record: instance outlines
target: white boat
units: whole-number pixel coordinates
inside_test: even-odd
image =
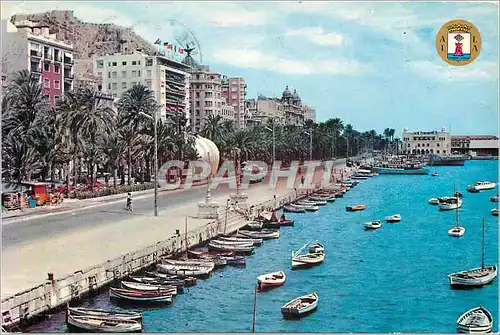
[[[457,333],[491,333],[493,326],[493,318],[490,312],[486,308],[479,306],[467,311],[458,317],[457,322]]]
[[[281,286],[285,284],[286,278],[284,271],[279,271],[277,272],[269,273],[258,276],[257,279],[258,286],[260,290],[264,290],[265,288]]]
[[[156,285],[137,283],[135,282],[121,281],[121,284],[123,288],[132,290],[145,291],[165,291],[175,296],[178,292],[177,291],[177,287],[172,285]]]
[[[142,326],[140,322],[134,320],[119,318],[112,319],[108,318],[104,318],[88,316],[77,316],[69,314],[67,317],[67,323],[69,327],[73,327],[88,332],[111,333],[123,333],[138,332],[142,330]]]
[[[290,204],[290,206],[297,208],[306,210],[307,211],[317,211],[319,210],[319,206],[313,205],[304,205],[294,204]]]
[[[252,254],[255,248],[253,245],[249,245],[227,244],[222,244],[213,240],[209,242],[208,246],[209,250],[218,251],[231,251],[235,253],[242,254]]]
[[[317,308],[318,303],[319,299],[318,295],[314,292],[313,293],[302,296],[294,299],[281,307],[282,314],[286,317],[299,317],[304,316],[313,311]]]
[[[318,242],[317,241],[309,244],[308,245],[309,249],[309,253],[324,253],[324,246]]]
[[[459,209],[455,209],[456,213],[455,222],[456,222],[455,226],[448,230],[448,235],[449,235],[453,237],[462,237],[465,232],[465,228],[460,226],[459,225]]]
[[[498,202],[499,200],[499,196],[497,195],[493,195],[495,196],[491,196],[490,199],[491,202]]]
[[[440,210],[453,210],[459,208],[461,208],[462,204],[462,200],[458,197],[442,197],[444,198],[439,198],[439,201],[438,206]]]
[[[327,205],[327,201],[323,200],[313,200],[310,198],[306,199],[308,200],[303,200],[298,203],[303,203],[307,205],[310,205],[315,206],[313,205],[322,206]]]
[[[439,204],[439,199],[437,198],[430,198],[428,201],[429,204],[434,205],[435,205]]]
[[[386,216],[385,219],[386,222],[397,222],[401,221],[401,215],[399,214],[395,214],[391,216]]]
[[[312,201],[320,201],[333,202],[335,201],[335,197],[333,196],[312,196],[308,198]]]
[[[481,267],[471,269],[450,274],[448,276],[450,282],[450,286],[455,287],[480,287],[487,284],[491,283],[497,276],[497,265],[485,265],[484,258],[484,234],[485,220],[483,219],[482,241],[481,245],[482,251],[482,258]]]
[[[251,247],[254,245],[253,241],[242,241],[244,240],[230,241],[218,238],[213,240],[212,241],[218,244],[225,245],[231,245],[244,246]]]
[[[497,184],[495,182],[487,181],[480,181],[473,183],[474,184],[468,186],[467,190],[472,191],[479,191],[493,189],[495,188]]]
[[[306,211],[305,209],[296,207],[290,205],[286,205],[283,207],[283,211],[285,212],[300,213],[305,213]]]
[[[495,209],[491,209],[491,214],[494,216],[498,216],[499,212],[498,213],[498,208],[493,208]]]
[[[109,294],[111,298],[115,298],[120,299],[140,302],[157,303],[172,303],[172,294],[165,293],[162,291],[148,292],[132,290],[125,289],[121,289],[110,287],[109,290]]]
[[[191,266],[200,267],[211,268],[214,266],[214,262],[210,260],[202,259],[194,259],[180,260],[165,258],[161,258],[161,262],[162,264],[166,264],[184,266]]]
[[[160,272],[166,273],[171,275],[175,275],[183,277],[192,276],[208,276],[212,272],[215,267],[215,263],[211,262],[212,266],[209,267],[205,266],[191,265],[185,264],[187,265],[173,264],[157,264],[157,270]]]
[[[258,221],[250,221],[252,222],[248,222],[246,226],[249,228],[247,229],[255,230],[259,230],[263,228],[264,222]]]
[[[246,238],[230,236],[222,236],[218,237],[218,240],[229,241],[238,241],[249,242],[253,243],[254,246],[259,246],[263,244],[263,239],[259,238],[249,238],[251,237]]]
[[[374,230],[379,228],[383,225],[382,224],[380,220],[376,220],[376,221],[365,223],[364,226],[365,230]]]
[[[324,261],[325,257],[324,249],[319,252],[310,252],[315,250],[308,249],[310,250],[307,254],[300,254],[307,247],[311,248],[315,243],[307,243],[297,251],[292,253],[292,269],[303,267],[309,267],[317,265]]]
[[[92,309],[80,307],[68,307],[67,313],[76,316],[84,316],[101,318],[124,319],[128,319],[137,321],[142,323],[142,314],[137,312],[115,311],[100,309]]]

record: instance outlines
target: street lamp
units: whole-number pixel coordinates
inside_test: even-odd
[[[266,126],[265,128],[270,131],[272,132],[272,171],[273,183],[274,181],[274,171],[275,153],[275,125],[274,120],[272,124],[272,129]]]
[[[158,152],[157,130],[157,113],[158,112],[154,111],[152,116],[147,114],[143,112],[139,112],[139,114],[153,121],[154,125],[154,169],[155,173],[154,182],[155,182],[154,187],[154,216],[158,216],[158,163],[157,150]]]
[[[310,141],[309,156],[309,160],[311,163],[312,159],[312,130],[309,131],[311,132],[304,131],[305,134],[310,136]]]

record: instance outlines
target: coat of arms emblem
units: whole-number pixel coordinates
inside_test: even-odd
[[[443,25],[436,36],[436,47],[439,54],[443,60],[449,64],[459,66],[468,64],[475,60],[480,53],[481,45],[481,40],[480,35],[476,27],[470,22],[462,20],[452,20]]]

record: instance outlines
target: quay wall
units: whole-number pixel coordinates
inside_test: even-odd
[[[96,293],[100,288],[150,266],[158,262],[161,257],[178,255],[186,250],[186,239],[189,247],[199,245],[225,232],[232,233],[246,225],[246,219],[244,215],[229,210],[226,223],[225,214],[219,215],[219,219],[211,222],[204,226],[186,232],[179,232],[175,235],[136,251],[125,254],[95,266],[86,269],[80,270],[61,278],[54,278],[50,273],[47,280],[35,287],[6,298],[1,302],[2,318],[2,326],[7,329],[11,329],[17,326],[21,327],[31,322],[35,317],[50,313],[72,301],[89,294]],[[288,194],[264,202],[254,206],[254,212],[276,207],[305,196],[305,192],[292,191]],[[225,211],[225,206],[220,207]],[[317,188],[321,187],[318,183]]]

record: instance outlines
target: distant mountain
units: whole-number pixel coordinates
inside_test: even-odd
[[[11,17],[11,23],[25,19],[29,20],[33,22],[48,25],[50,28],[50,33],[56,33],[58,38],[68,43],[73,44],[75,53],[75,58],[82,59],[88,59],[95,55],[114,54],[112,53],[131,51],[138,49],[142,49],[144,53],[153,54],[155,50],[151,43],[134,33],[132,29],[119,26],[112,24],[100,24],[84,22],[75,17],[73,11],[63,11],[56,10],[48,12],[33,14],[17,14]]]

